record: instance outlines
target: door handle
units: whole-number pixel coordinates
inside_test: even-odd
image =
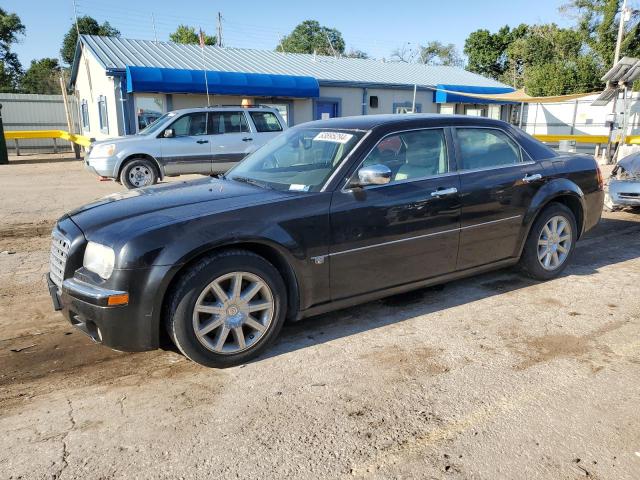
[[[458,192],[457,188],[453,187],[449,187],[451,188],[440,189],[434,190],[436,191],[431,192],[431,197],[435,197],[438,198],[440,197],[452,195],[457,193]]]
[[[207,140],[199,140],[195,142],[199,144],[205,144],[210,142]]]
[[[534,174],[530,175],[528,174],[521,180],[525,183],[529,183],[541,180],[543,178],[541,174]]]
[[[250,137],[245,137],[241,139],[243,140],[242,141],[246,142],[254,140]]]

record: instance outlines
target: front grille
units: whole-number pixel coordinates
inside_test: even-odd
[[[70,247],[70,241],[63,236],[56,229],[52,233],[52,238],[50,258],[50,279],[61,289],[64,278],[65,267]]]

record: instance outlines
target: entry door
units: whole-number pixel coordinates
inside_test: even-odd
[[[209,174],[211,170],[211,145],[207,130],[207,113],[203,112],[184,114],[167,127],[174,130],[174,138],[161,138],[161,146],[162,156],[165,167],[165,173],[168,175],[194,173]]]
[[[316,104],[315,120],[321,120],[338,117],[338,103],[331,101],[317,101]]]
[[[502,130],[493,128],[456,128],[456,136],[458,145],[462,204],[460,247],[457,268],[461,270],[486,264],[518,255],[520,235],[524,217],[534,196],[544,182],[542,166],[530,160],[515,141]]]
[[[257,148],[256,143],[255,134],[251,130],[244,111],[232,111],[209,112],[209,130],[213,135],[211,136],[213,160],[212,165],[212,173],[224,173]]]
[[[333,198],[330,217],[332,233],[332,243],[330,247],[330,267],[332,300],[338,299],[409,283],[450,272],[455,269],[459,235],[460,215],[459,181],[457,173],[450,172],[445,132],[441,128],[393,134],[383,139],[366,158],[361,166],[383,164],[392,170],[392,180],[389,184],[336,191]]]

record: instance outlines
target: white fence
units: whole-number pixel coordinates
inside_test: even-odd
[[[15,94],[5,93],[0,93],[0,104],[2,104],[2,118],[5,131],[20,130],[68,130],[68,128],[62,95]],[[41,139],[18,140],[20,153],[50,153],[56,151],[72,151],[72,143],[63,140]],[[78,125],[78,108],[74,97],[69,95],[68,100],[74,130]],[[9,153],[16,153],[16,141],[8,140],[7,145]]]

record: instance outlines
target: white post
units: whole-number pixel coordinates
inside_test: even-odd
[[[415,113],[416,103],[417,85],[418,84],[414,84],[413,97],[412,105],[412,109],[411,113]]]
[[[614,66],[618,63],[620,55],[621,45],[624,34],[624,25],[627,6],[627,0],[623,0],[622,8],[620,14],[618,35],[617,36],[617,41],[615,50],[614,61]]]

